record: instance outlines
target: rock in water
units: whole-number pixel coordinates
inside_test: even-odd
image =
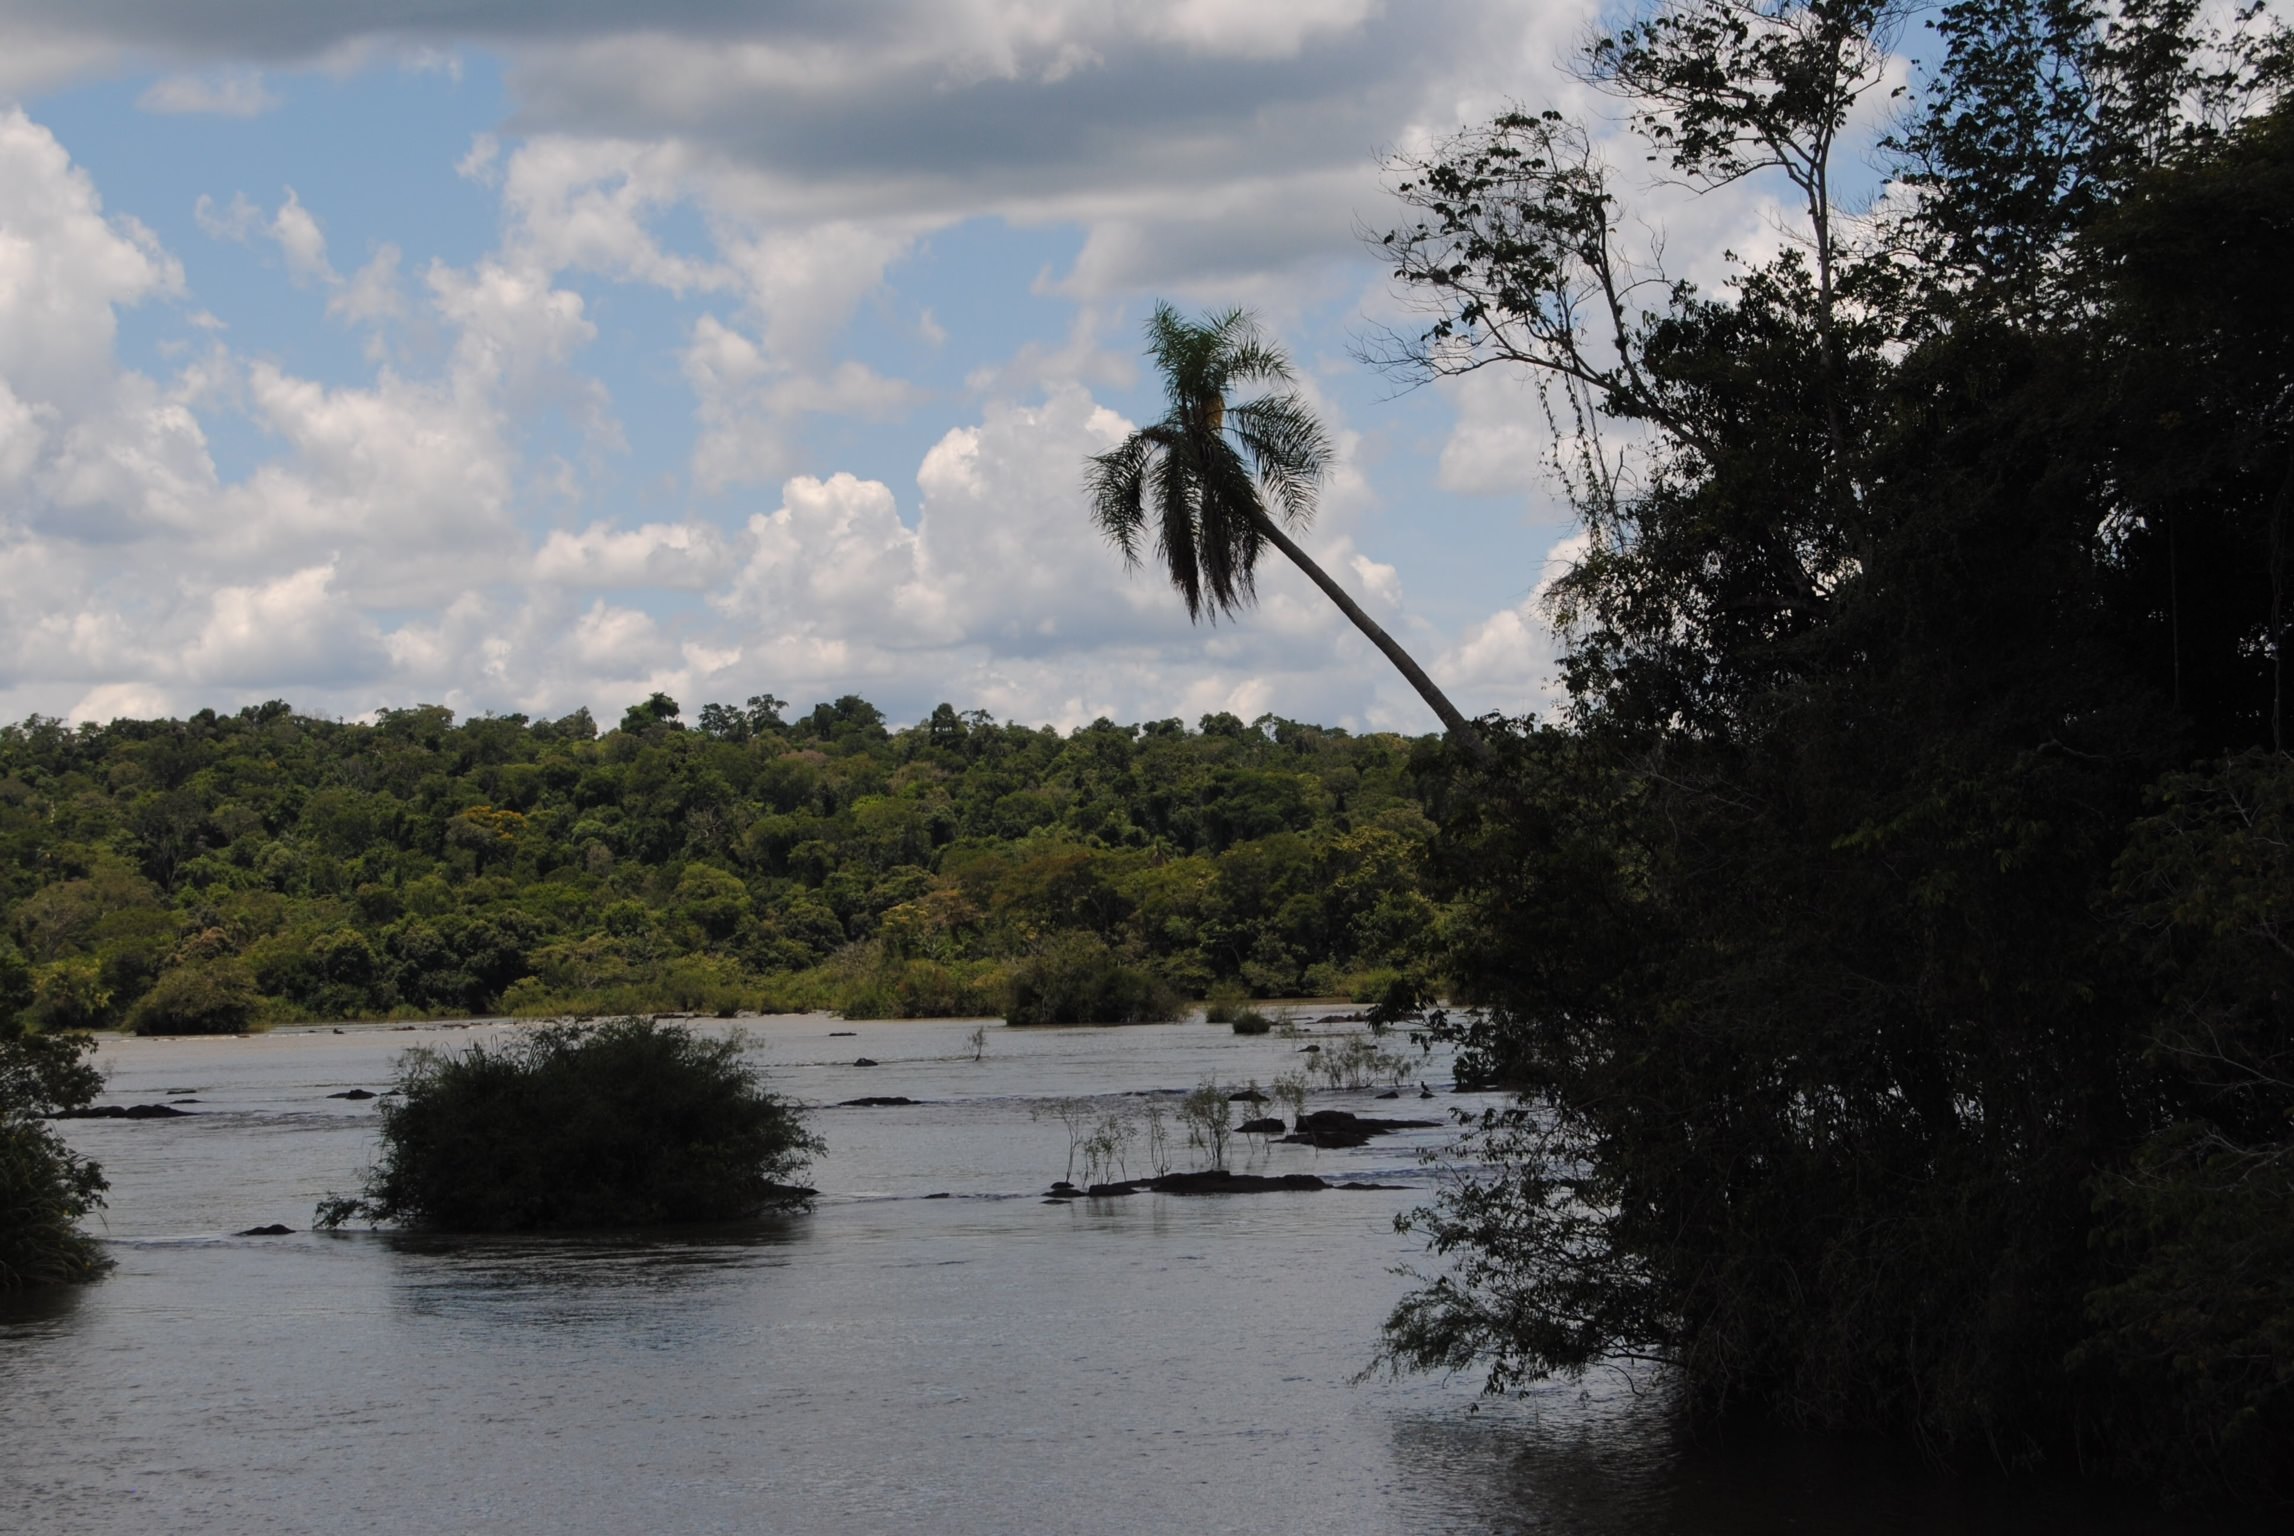
[[[1283,1138],[1286,1143],[1307,1145],[1326,1150],[1362,1147],[1373,1136],[1404,1130],[1440,1128],[1440,1121],[1367,1117],[1340,1110],[1320,1110],[1305,1116],[1294,1133]]]
[[[1312,1174],[1256,1175],[1234,1173],[1220,1169],[1164,1174],[1145,1183],[1145,1187],[1161,1193],[1182,1194],[1220,1194],[1289,1191],[1320,1191],[1329,1187],[1325,1180]]]

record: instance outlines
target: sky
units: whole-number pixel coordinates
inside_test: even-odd
[[[559,0],[0,0],[0,719],[154,717],[277,699],[343,719],[417,703],[551,718],[586,705],[605,722],[657,689],[686,707],[770,693],[798,705],[858,692],[903,724],[943,701],[1029,724],[1265,713],[1357,729],[1433,730],[1434,716],[1307,582],[1271,555],[1255,610],[1196,627],[1164,579],[1125,568],[1087,521],[1084,461],[1162,409],[1140,342],[1151,305],[1248,306],[1289,353],[1339,452],[1307,545],[1471,713],[1550,710],[1554,646],[1535,599],[1572,547],[1529,381],[1493,370],[1412,390],[1356,359],[1361,339],[1406,316],[1364,238],[1400,221],[1380,157],[1422,150],[1517,103],[1615,116],[1564,71],[1596,12],[1585,0]],[[1774,244],[1773,188],[1669,204],[1661,235],[1680,269],[1725,281],[1727,252]]]

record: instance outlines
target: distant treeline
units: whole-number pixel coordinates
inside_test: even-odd
[[[1365,993],[1429,966],[1443,912],[1419,888],[1420,853],[1431,830],[1409,772],[1413,741],[1226,714],[1124,727],[1104,719],[1064,735],[942,707],[903,731],[855,695],[789,719],[770,695],[703,708],[689,726],[676,702],[658,693],[602,734],[586,709],[548,722],[512,715],[462,719],[436,705],[383,711],[371,725],[311,718],[278,701],[223,714],[73,727],[43,716],[0,728],[0,1010],[38,1026],[217,1032],[275,1020],[456,1014],[827,1008],[872,1016],[996,1012],[1019,973],[1120,976],[1164,995]]]

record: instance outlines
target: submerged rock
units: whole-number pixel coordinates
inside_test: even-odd
[[[283,1224],[274,1223],[268,1225],[253,1227],[239,1231],[235,1235],[243,1237],[290,1235],[296,1230]]]
[[[111,1105],[77,1108],[61,1111],[49,1117],[54,1119],[142,1119],[183,1117],[196,1113],[164,1104],[153,1103],[128,1106]]]
[[[1269,1101],[1269,1096],[1263,1092],[1255,1089],[1247,1089],[1228,1094],[1227,1099],[1230,1103],[1264,1104]]]
[[[1439,1128],[1443,1122],[1417,1119],[1387,1119],[1355,1115],[1343,1110],[1321,1110],[1305,1115],[1294,1133],[1281,1139],[1286,1143],[1307,1145],[1326,1150],[1362,1147],[1374,1136],[1406,1130]]]
[[[1046,1199],[1058,1204],[1081,1198],[1117,1198],[1142,1193],[1162,1193],[1180,1195],[1319,1191],[1334,1187],[1367,1189],[1386,1187],[1361,1184],[1334,1186],[1316,1175],[1305,1173],[1262,1175],[1237,1173],[1222,1169],[1209,1169],[1098,1183],[1082,1190],[1064,1180],[1054,1184]]]
[[[877,1060],[865,1057],[860,1057],[852,1064],[856,1067],[874,1067],[880,1065]]]
[[[375,1092],[361,1088],[355,1088],[350,1090],[330,1094],[326,1096],[330,1099],[351,1100],[369,1100],[378,1096]]]
[[[1220,1168],[1162,1175],[1144,1183],[1144,1187],[1159,1193],[1182,1194],[1219,1194],[1288,1191],[1319,1191],[1330,1187],[1326,1181],[1313,1174],[1256,1175],[1234,1173]]]
[[[890,1095],[862,1096],[848,1101],[841,1101],[837,1107],[892,1107],[913,1105],[920,1102],[904,1096]]]

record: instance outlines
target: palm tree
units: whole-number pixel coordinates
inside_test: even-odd
[[[1170,409],[1162,419],[1137,430],[1113,450],[1092,457],[1087,483],[1094,520],[1134,569],[1151,531],[1156,556],[1185,601],[1191,621],[1231,616],[1255,600],[1255,570],[1263,546],[1271,544],[1303,571],[1407,679],[1469,756],[1482,761],[1488,748],[1466,719],[1407,652],[1289,536],[1309,525],[1330,451],[1326,434],[1295,393],[1283,392],[1228,406],[1228,390],[1251,382],[1287,383],[1292,375],[1286,359],[1242,309],[1232,309],[1191,322],[1160,302],[1147,324],[1148,348],[1164,378]]]

